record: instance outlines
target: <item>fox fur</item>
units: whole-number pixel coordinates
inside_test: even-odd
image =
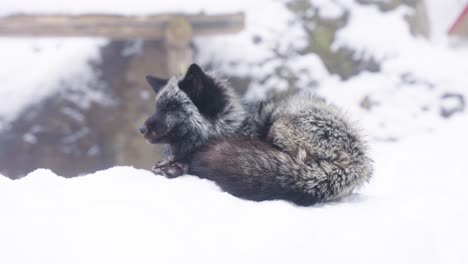
[[[157,94],[155,103],[156,111],[145,123],[140,131],[151,144],[167,144],[169,157],[155,166],[153,172],[170,177],[176,177],[186,173],[214,181],[224,190],[240,198],[258,201],[277,199],[284,199],[299,205],[308,205],[338,199],[347,195],[370,179],[373,171],[371,159],[367,156],[367,147],[359,132],[338,108],[308,93],[303,93],[283,98],[279,97],[256,103],[243,103],[230,86],[207,73],[194,63],[189,68],[186,74],[166,80],[148,76],[148,81]]]

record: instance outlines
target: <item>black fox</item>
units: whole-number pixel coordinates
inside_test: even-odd
[[[273,98],[266,101],[251,103],[242,102],[231,87],[226,83],[206,73],[197,64],[192,64],[184,76],[174,77],[168,80],[147,76],[147,80],[156,93],[156,110],[140,130],[148,142],[155,144],[166,144],[168,154],[168,158],[153,167],[153,172],[170,177],[176,177],[187,173],[212,180],[224,190],[238,197],[257,201],[279,199],[291,201],[299,205],[310,205],[340,198],[347,195],[370,179],[373,171],[371,159],[367,156],[365,143],[355,128],[344,116],[338,108],[308,93],[281,98]]]

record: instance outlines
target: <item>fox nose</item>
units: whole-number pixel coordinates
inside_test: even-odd
[[[145,127],[141,127],[140,129],[139,127],[139,132],[144,135],[145,134],[147,133],[148,129]]]

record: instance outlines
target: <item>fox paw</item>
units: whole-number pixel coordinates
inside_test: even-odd
[[[188,171],[188,165],[184,163],[180,162],[174,162],[165,164],[161,166],[161,162],[152,167],[152,172],[156,174],[165,176],[169,178],[173,178],[186,174]]]
[[[158,162],[153,166],[153,170],[155,168],[159,168],[169,165],[175,161],[171,158],[167,158],[169,159],[165,159]]]

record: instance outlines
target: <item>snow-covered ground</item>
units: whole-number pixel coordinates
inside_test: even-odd
[[[460,123],[449,125],[435,134],[394,143],[376,143],[372,145],[372,155],[375,159],[376,177],[359,192],[343,201],[311,207],[298,207],[282,201],[254,202],[241,200],[219,190],[213,183],[190,176],[170,180],[147,171],[126,167],[117,167],[76,178],[64,179],[45,169],[36,170],[24,178],[14,181],[0,175],[0,262],[12,264],[35,263],[264,263],[450,263],[468,263],[468,203],[466,163],[467,140],[460,140],[468,134],[468,125]]]
[[[296,54],[295,50],[303,45],[304,32],[284,6],[285,1],[186,1],[156,1],[134,0],[130,6],[128,2],[83,0],[79,5],[70,0],[63,1],[45,0],[39,5],[30,0],[3,0],[0,15],[22,12],[51,12],[80,13],[89,12],[133,14],[204,11],[210,13],[245,11],[247,16],[246,29],[240,35],[200,38],[195,41],[199,52],[197,60],[203,63],[214,62],[221,71],[236,76],[256,76],[260,80],[278,64],[284,64],[302,73],[300,83],[318,82],[317,92],[349,112],[352,119],[357,120],[370,140],[371,155],[375,161],[375,176],[368,185],[344,201],[311,207],[298,207],[282,201],[256,202],[244,201],[222,192],[213,183],[190,176],[169,180],[146,171],[127,167],[118,167],[70,179],[63,178],[46,169],[36,170],[20,180],[12,180],[0,175],[0,263],[16,264],[33,263],[313,263],[468,263],[468,202],[466,162],[468,143],[468,115],[465,111],[444,120],[439,113],[443,107],[452,107],[453,102],[441,100],[445,94],[460,94],[468,98],[468,50],[466,46],[452,47],[444,33],[457,12],[467,1],[427,0],[432,23],[432,40],[411,37],[403,18],[408,11],[403,7],[382,16],[374,6],[358,6],[352,0],[312,1],[325,17],[337,17],[345,10],[351,10],[350,24],[338,32],[334,44],[335,49],[345,45],[358,51],[357,56],[377,58],[381,65],[381,73],[363,73],[346,81],[329,74],[316,54]],[[98,51],[107,41],[99,39],[15,39],[1,38],[0,43],[0,99],[0,129],[17,116],[23,108],[60,89],[61,80],[77,80],[78,89],[86,89],[86,83],[94,77],[86,62],[100,59]],[[250,96],[258,96],[273,86],[283,87],[282,80],[272,79],[265,83],[253,80]],[[289,56],[287,60],[275,60],[273,49]],[[363,98],[368,98],[371,110],[360,107]],[[262,42],[254,45],[251,40],[260,37]]]

